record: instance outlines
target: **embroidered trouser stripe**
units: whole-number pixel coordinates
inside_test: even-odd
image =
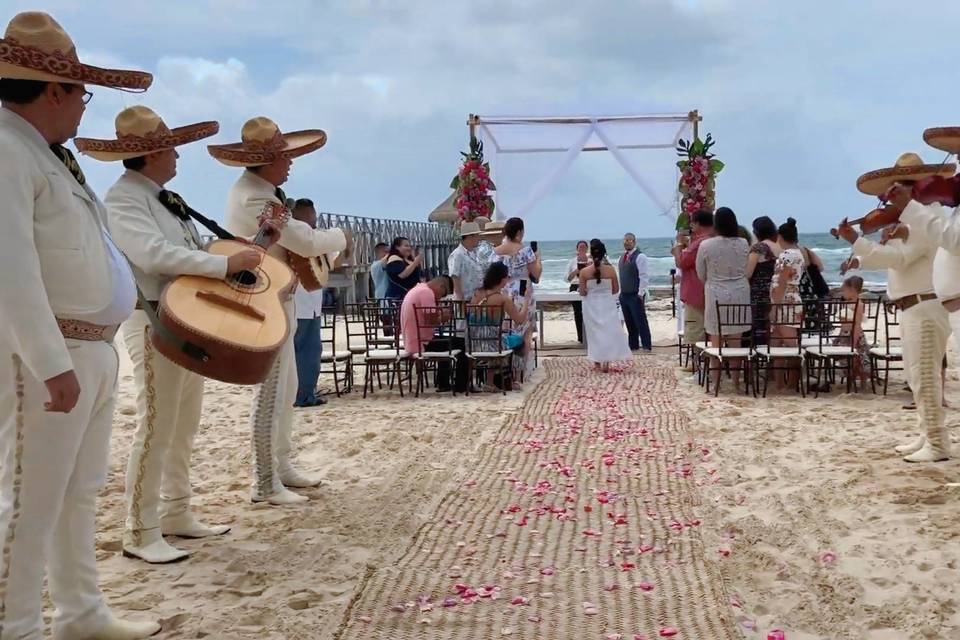
[[[947,311],[935,300],[921,303],[903,312],[901,329],[905,364],[917,409],[917,420],[920,431],[934,447],[944,452],[949,451],[949,439],[944,425],[945,417],[942,402],[941,364],[951,330]]]
[[[275,492],[274,479],[274,442],[277,420],[277,398],[281,364],[280,358],[276,359],[267,378],[255,388],[251,418],[252,447],[254,456],[254,489],[256,497],[263,498],[270,496]]]
[[[21,359],[16,355],[12,355],[12,363],[14,374],[16,399],[15,418],[15,435],[13,469],[12,498],[13,505],[12,514],[3,538],[2,561],[3,568],[0,577],[0,639],[3,635],[6,609],[6,600],[10,571],[11,549],[16,538],[17,526],[20,516],[22,482],[23,432],[24,420],[23,409],[24,383]]]
[[[133,485],[132,496],[130,497],[129,512],[133,525],[131,533],[134,546],[141,546],[143,542],[143,533],[144,527],[142,514],[143,484],[152,444],[156,431],[156,403],[155,372],[153,367],[154,349],[150,339],[150,326],[143,328],[143,348],[144,392],[146,396],[146,403],[143,427],[145,431],[142,447],[139,452],[135,451],[131,455],[135,456],[139,453]]]

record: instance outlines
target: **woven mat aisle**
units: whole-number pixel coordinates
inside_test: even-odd
[[[605,375],[594,373],[583,359],[559,359],[546,361],[547,377],[475,461],[466,461],[464,482],[447,494],[395,565],[371,572],[359,589],[336,636],[340,640],[480,640],[504,638],[574,640],[653,640],[668,636],[683,640],[740,640],[717,566],[700,539],[696,479],[703,477],[702,450],[687,434],[688,418],[671,400],[677,389],[673,370],[652,357],[641,357],[625,370]],[[461,428],[470,429],[469,415]]]

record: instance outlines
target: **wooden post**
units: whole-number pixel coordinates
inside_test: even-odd
[[[689,112],[688,116],[690,120],[693,124],[693,137],[695,141],[699,136],[699,124],[702,120],[698,110],[694,110]]]
[[[470,138],[470,143],[475,138],[476,132],[476,126],[479,121],[479,117],[473,114],[469,114],[468,119],[469,134]]]

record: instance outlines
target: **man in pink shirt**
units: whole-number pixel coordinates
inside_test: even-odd
[[[412,354],[428,351],[446,351],[450,349],[465,349],[464,339],[456,337],[435,338],[434,326],[450,319],[448,315],[443,313],[437,314],[426,314],[421,311],[419,328],[417,322],[416,309],[435,308],[437,301],[453,291],[452,282],[448,276],[440,276],[426,283],[419,283],[407,292],[401,306],[400,317],[401,333],[406,351]],[[450,391],[450,378],[449,363],[439,362],[437,368],[436,387],[438,391]],[[455,383],[457,391],[466,391],[467,375],[466,361],[461,354],[457,358]]]
[[[671,248],[677,266],[681,271],[680,298],[684,305],[683,311],[684,323],[684,342],[691,344],[705,339],[704,315],[705,307],[704,285],[697,275],[696,268],[697,252],[702,241],[713,234],[713,213],[702,210],[696,212],[691,219],[691,236],[678,233],[678,243]]]

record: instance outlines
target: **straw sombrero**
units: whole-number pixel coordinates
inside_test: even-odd
[[[920,156],[914,153],[904,153],[897,160],[894,166],[869,172],[864,174],[857,179],[857,190],[869,195],[882,196],[894,183],[907,180],[916,181],[933,176],[952,177],[956,170],[956,165],[952,164],[933,165],[924,163]]]
[[[954,154],[960,154],[960,127],[955,126],[951,127],[943,127],[929,128],[924,131],[923,136],[925,142],[934,148]]]
[[[144,106],[138,105],[122,110],[115,119],[116,139],[106,140],[87,138],[75,138],[74,143],[79,151],[96,159],[107,162],[124,160],[171,149],[215,135],[220,128],[216,121],[208,121],[170,129],[154,111]]]
[[[262,166],[273,162],[281,158],[292,159],[306,154],[321,148],[326,142],[327,136],[323,130],[305,130],[286,133],[282,133],[277,125],[267,117],[256,117],[246,122],[241,130],[241,143],[221,145],[208,145],[208,152],[220,162],[229,166],[242,167]]]
[[[146,72],[125,70],[105,69],[84,64],[79,61],[73,41],[58,23],[48,14],[41,12],[23,12],[13,17],[0,43],[0,78],[76,84],[90,84],[121,89],[145,91],[152,83],[152,75]]]
[[[480,235],[483,236],[499,236],[503,234],[504,221],[500,220],[494,220],[487,223]]]

